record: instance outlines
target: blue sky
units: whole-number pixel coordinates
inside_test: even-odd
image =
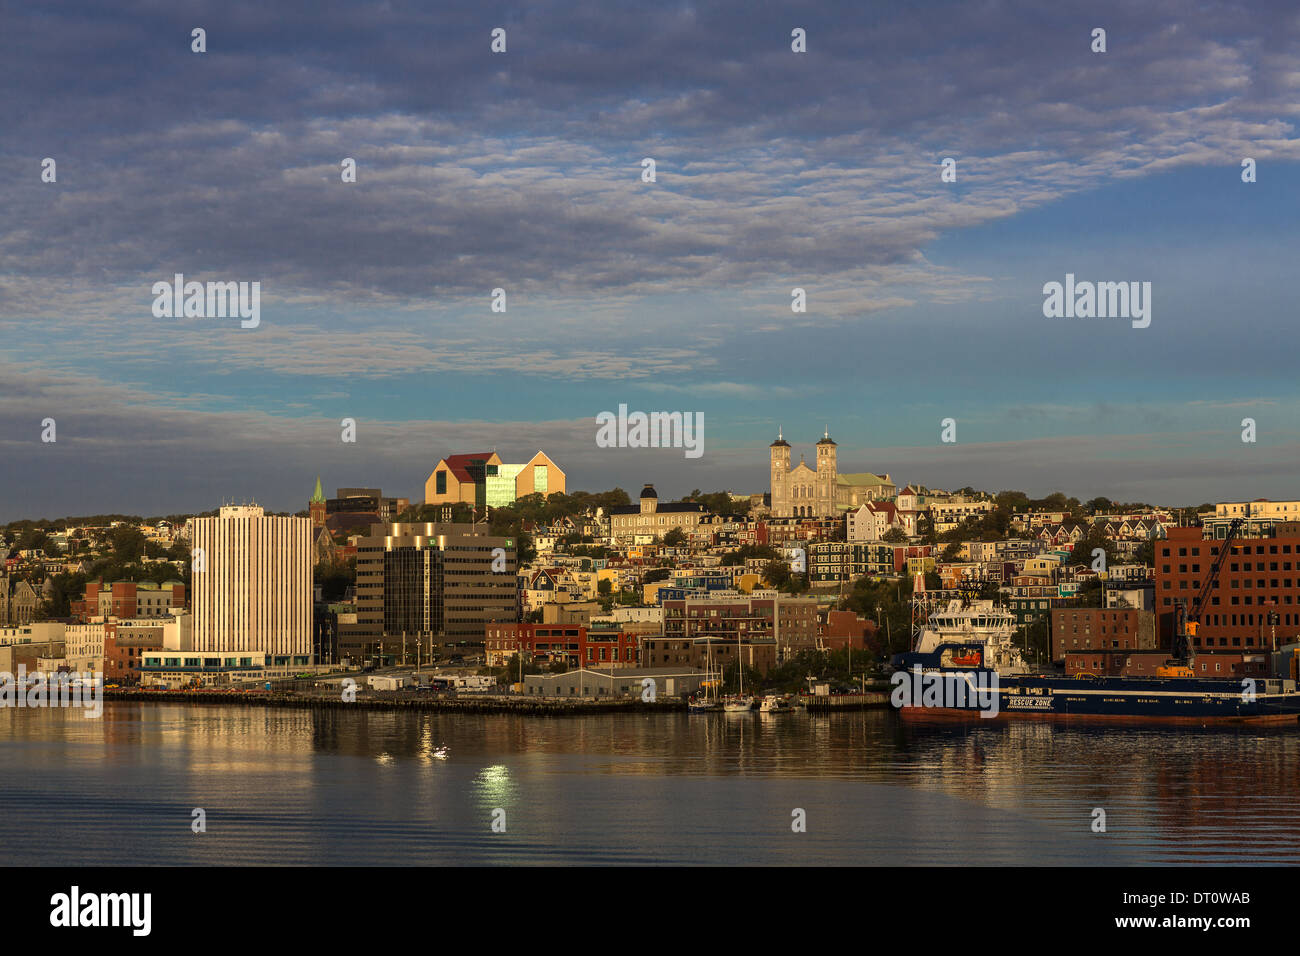
[[[1296,497],[1297,401],[1291,333],[1300,113],[1300,14],[1289,4],[945,4],[924,6],[676,4],[648,9],[607,3],[266,5],[125,3],[111,15],[90,4],[58,3],[4,15],[0,167],[0,519],[117,511],[147,514],[205,510],[230,497],[299,509],[319,473],[326,487],[372,485],[415,498],[439,456],[496,447],[508,462],[545,449],[568,473],[571,488],[767,490],[767,444],[780,426],[799,455],[829,426],[844,470],[886,471],[899,481],[1188,503],[1231,497]],[[233,320],[153,318],[151,285],[180,271],[190,279],[262,282],[262,326],[245,331]],[[1152,282],[1153,323],[1042,317],[1042,286],[1070,272],[1080,280]],[[706,452],[596,448],[594,415],[618,407],[703,413]],[[339,442],[341,418],[358,420],[358,444]],[[191,27],[208,30],[208,53],[190,52]],[[940,421],[958,420],[958,443],[939,443]],[[358,159],[357,183],[339,181],[342,157]],[[792,27],[808,30],[808,53],[790,52]],[[808,313],[790,313],[792,287],[808,291]],[[1092,27],[1108,29],[1108,52],[1090,52]],[[507,53],[488,50],[493,27],[507,27]],[[507,289],[508,313],[489,311],[492,288]],[[642,157],[657,159],[658,183],[641,183]],[[1241,418],[1257,419],[1259,441],[1241,443]],[[44,156],[57,159],[58,183],[39,181]],[[957,183],[941,183],[939,162],[957,159]],[[58,442],[39,441],[44,417],[58,421]],[[1257,159],[1258,182],[1240,181],[1244,156]]]

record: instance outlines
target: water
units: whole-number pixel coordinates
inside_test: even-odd
[[[568,718],[338,712],[111,702],[97,721],[71,710],[0,711],[0,864],[322,865],[586,863],[605,864],[1290,864],[1300,858],[1300,730],[1294,727],[1213,729],[1063,728],[1033,721],[963,727],[911,727],[889,711],[834,715],[602,715]],[[207,833],[191,832],[193,808],[206,811]],[[1106,833],[1092,832],[1094,807],[1106,812]],[[504,810],[506,833],[491,831],[496,809]],[[791,831],[796,808],[806,815],[806,832]]]

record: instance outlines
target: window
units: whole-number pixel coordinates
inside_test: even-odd
[[[436,473],[435,486],[435,494],[444,496],[447,492],[447,472],[444,470],[440,470]]]

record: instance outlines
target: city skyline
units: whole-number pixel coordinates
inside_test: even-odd
[[[1291,495],[1298,395],[1285,348],[1291,299],[1287,241],[1300,208],[1293,47],[1300,16],[1277,3],[1263,32],[1260,8],[1213,3],[1188,19],[1178,5],[1093,4],[1086,13],[962,7],[870,11],[845,3],[787,12],[723,3],[656,10],[648,23],[596,4],[531,4],[525,12],[394,3],[366,14],[289,4],[273,24],[254,6],[172,11],[127,4],[110,31],[87,5],[15,14],[7,24],[10,99],[0,105],[4,125],[0,289],[0,520],[100,513],[173,514],[227,497],[255,498],[274,510],[299,510],[305,475],[417,497],[428,467],[448,452],[494,446],[513,461],[544,447],[584,491],[653,483],[669,499],[694,488],[766,491],[764,447],[782,427],[798,461],[829,425],[845,469],[888,472],[900,481],[1179,504]],[[685,461],[679,449],[597,448],[597,415],[620,406],[704,416],[703,456]],[[1067,279],[1151,283],[1150,320],[1045,318],[1044,286]],[[196,281],[260,283],[260,320],[156,316],[154,286],[179,274]],[[356,444],[339,441],[341,420],[356,420]],[[489,49],[495,27],[509,34],[505,53]],[[1257,441],[1241,442],[1242,419],[1257,422]],[[939,440],[946,418],[957,421],[957,442]],[[206,30],[206,52],[191,51],[193,28]],[[791,312],[793,289],[805,290],[807,312]],[[1257,181],[1242,182],[1243,158],[1257,162]],[[792,51],[792,29],[806,31],[806,53]],[[57,441],[41,442],[44,419],[56,420]],[[642,181],[644,158],[656,160],[656,182]],[[44,158],[57,161],[56,181],[42,181]],[[1107,30],[1107,51],[1093,52],[1096,27]],[[341,179],[344,159],[356,160],[356,182]],[[506,292],[507,312],[491,311],[496,288]]]

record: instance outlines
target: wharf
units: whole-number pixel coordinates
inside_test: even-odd
[[[574,716],[610,713],[661,713],[687,710],[684,700],[666,699],[648,702],[639,699],[597,700],[485,695],[454,695],[433,697],[422,695],[359,693],[354,701],[344,701],[339,694],[320,694],[186,690],[180,691],[105,689],[103,693],[105,701],[130,701],[144,703],[208,704],[236,706],[271,707],[328,710],[366,710],[440,713],[515,714],[538,716]]]
[[[821,713],[879,709],[885,709],[891,706],[889,693],[869,691],[865,693],[826,695],[801,695],[800,700],[810,713]]]

